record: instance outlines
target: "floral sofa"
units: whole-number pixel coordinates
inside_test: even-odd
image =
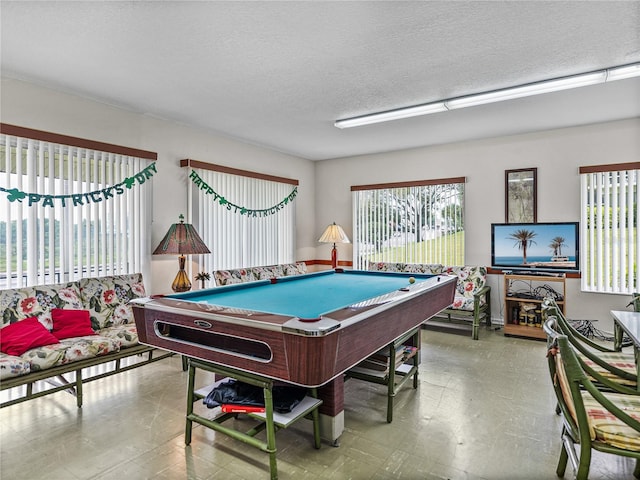
[[[485,319],[486,325],[491,326],[490,287],[487,283],[487,268],[479,266],[444,266],[440,264],[420,264],[404,263],[370,262],[368,266],[368,270],[436,274],[445,274],[456,275],[458,279],[456,291],[453,304],[436,316],[446,318],[448,323],[444,328],[457,328],[453,326],[460,324],[455,320],[464,320],[467,324],[471,321],[471,335],[474,340],[478,339],[479,328],[481,320]],[[427,325],[436,326],[436,322],[427,322]]]
[[[153,348],[139,344],[134,319],[128,301],[134,298],[145,296],[142,274],[136,274],[89,278],[57,284],[0,290],[0,390],[23,387],[16,396],[0,405],[3,407],[62,390],[71,390],[76,395],[78,408],[82,406],[82,387],[84,383],[167,357],[171,353],[165,352],[153,357]],[[93,372],[82,369],[114,361],[113,368],[101,369],[100,373],[84,378],[84,374]],[[121,358],[147,353],[146,359],[130,362],[125,366],[121,365]],[[44,380],[47,386],[39,385],[40,389],[34,393],[33,384]],[[63,376],[73,373],[71,381]]]
[[[307,272],[307,265],[303,262],[296,262],[298,263],[282,264],[267,266],[251,267],[239,269],[225,270],[218,270],[214,272],[214,279],[217,286],[221,286],[239,283],[249,282],[259,280],[264,280],[279,277],[303,274]]]

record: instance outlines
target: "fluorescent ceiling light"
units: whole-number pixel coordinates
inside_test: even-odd
[[[456,98],[446,101],[446,106],[450,109],[455,109],[508,100],[541,94],[564,90],[601,83],[605,82],[607,76],[606,71],[592,73],[559,79],[539,82],[527,85],[504,89],[491,92]]]
[[[607,69],[607,81],[611,81],[624,79],[633,77],[640,76],[640,63],[636,64],[628,65]]]
[[[448,99],[432,103],[364,115],[335,121],[334,125],[339,128],[347,128],[394,120],[485,104],[575,88],[634,77],[640,76],[640,63],[619,66],[569,77],[559,78],[487,92]]]
[[[347,128],[364,125],[400,119],[440,112],[448,110],[444,102],[439,102],[423,105],[415,106],[377,113],[335,121],[334,125],[339,128]]]

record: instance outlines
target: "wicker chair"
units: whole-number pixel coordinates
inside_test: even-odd
[[[567,461],[570,460],[578,480],[588,479],[592,450],[636,459],[635,477],[640,479],[640,396],[630,395],[600,391],[584,371],[571,345],[568,337],[557,332],[555,317],[549,317],[544,327],[548,337],[548,361],[549,371],[558,403],[563,417],[563,426],[561,435],[562,447],[556,471],[558,476],[563,477],[566,469]]]
[[[555,317],[556,321],[555,325],[559,333],[564,334],[576,351],[578,359],[582,367],[599,386],[609,389],[616,389],[620,386],[623,393],[637,393],[638,372],[634,354],[617,351],[602,344],[594,341],[578,332],[566,319],[553,298],[546,298],[542,304],[543,318]]]
[[[640,293],[634,292],[632,295],[632,299],[627,306],[633,306],[634,311],[636,312],[640,312]]]

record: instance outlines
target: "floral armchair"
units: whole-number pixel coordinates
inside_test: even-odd
[[[444,266],[440,264],[419,264],[409,263],[369,262],[368,270],[400,272],[456,275],[458,279],[454,301],[450,307],[444,310],[436,316],[446,318],[448,322],[459,320],[471,320],[471,331],[473,340],[478,340],[480,322],[483,318],[487,325],[491,325],[490,287],[487,283],[487,268],[482,266]]]

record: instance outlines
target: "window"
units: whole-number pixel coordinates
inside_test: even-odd
[[[201,237],[212,253],[208,255],[200,255],[200,271],[211,272],[216,270],[269,265],[294,262],[295,252],[295,197],[297,193],[298,180],[272,176],[191,160],[181,160],[181,166],[189,167],[191,220]]]
[[[353,197],[354,239],[354,268],[367,270],[369,261],[416,263],[439,263],[447,265],[464,265],[464,178],[447,179],[389,184],[352,186]]]
[[[84,276],[99,276],[140,272],[149,275],[152,189],[150,180],[155,172],[156,153],[132,149],[8,125],[0,123],[0,193],[6,194],[0,197],[0,289],[77,280]]]
[[[640,273],[637,265],[640,248],[637,227],[638,186],[640,170],[640,163],[580,167],[581,183],[581,286],[583,291],[628,294],[635,292],[640,284]]]

